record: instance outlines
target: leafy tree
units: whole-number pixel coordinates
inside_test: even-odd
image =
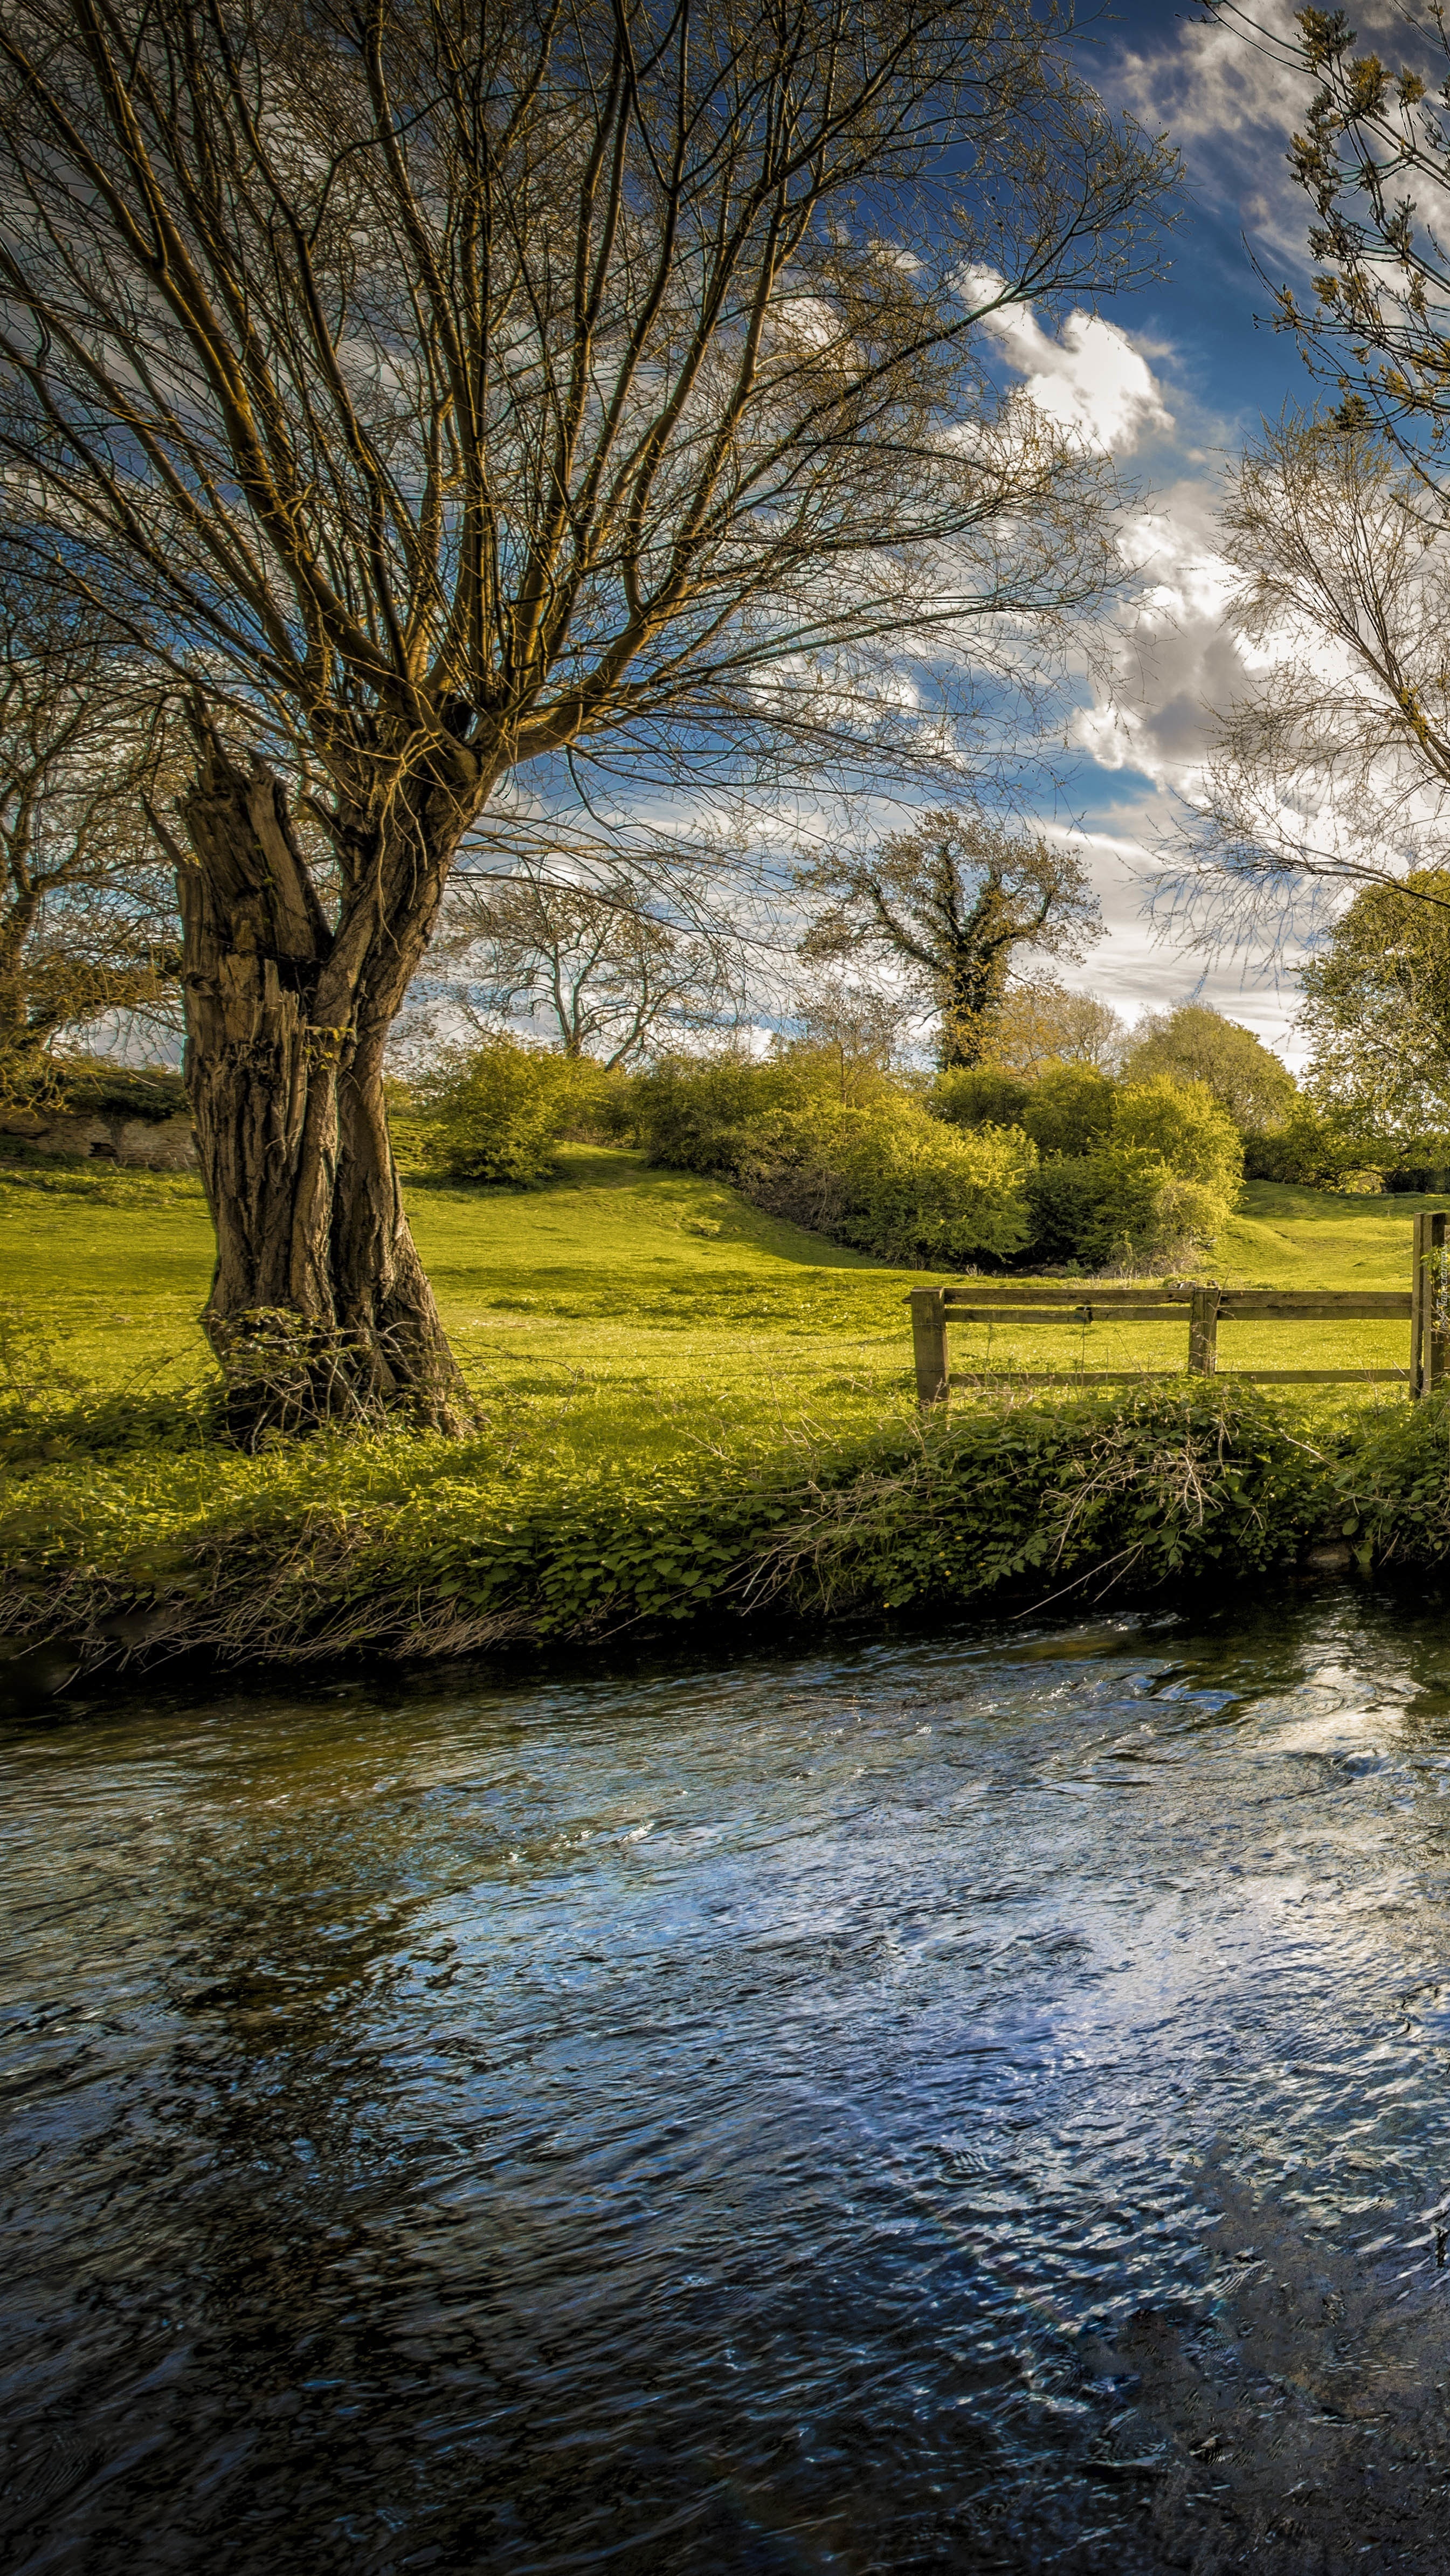
[[[974,806],[927,812],[913,831],[889,835],[868,857],[823,856],[802,872],[805,885],[831,895],[803,945],[816,958],[864,953],[900,970],[909,987],[940,1016],[939,1058],[944,1069],[981,1064],[1006,996],[1015,951],[1024,947],[1058,955],[1080,955],[1101,927],[1099,909],[1077,851],[1005,825]]]
[[[1161,1075],[1178,1083],[1202,1083],[1242,1132],[1264,1132],[1281,1126],[1288,1115],[1298,1087],[1279,1057],[1250,1031],[1209,1006],[1187,1002],[1169,1010],[1147,1013],[1139,1020],[1122,1064],[1126,1080],[1135,1084]]]
[[[190,1089],[219,1252],[206,1326],[229,1363],[252,1335],[289,1350],[288,1417],[311,1349],[321,1414],[403,1401],[443,1426],[459,1419],[458,1378],[402,1210],[381,1090],[386,1040],[432,931],[455,853],[499,788],[530,763],[612,763],[627,781],[923,769],[995,664],[1005,677],[1113,579],[1106,466],[994,386],[982,322],[1016,303],[1116,286],[1135,273],[1172,156],[1109,119],[1065,61],[1058,11],[1023,0],[784,0],[773,12],[582,0],[522,9],[447,0],[263,0],[227,15],[198,0],[30,0],[0,21],[0,155],[4,192],[1,452],[30,513],[35,578],[82,587],[185,689],[198,765],[178,812]],[[910,713],[898,677],[903,653],[920,662],[925,720]]]
[[[1111,1136],[1114,1146],[1155,1155],[1175,1176],[1204,1185],[1231,1206],[1243,1177],[1243,1147],[1232,1121],[1204,1083],[1156,1077],[1126,1081],[1117,1088],[1112,1103]]]
[[[1409,1136],[1450,1128],[1450,870],[1421,870],[1399,887],[1370,886],[1356,894],[1302,972],[1301,1024],[1311,1041],[1309,1088],[1316,1103],[1359,1136]]]
[[[1084,1067],[1058,1069],[1038,1085],[1024,1119],[1040,1148],[1042,1161],[1027,1185],[1034,1245],[1040,1256],[1075,1259],[1094,1269],[1173,1266],[1204,1249],[1224,1227],[1242,1179],[1244,1152],[1226,1112],[1201,1083],[1178,1083],[1164,1076],[1113,1085]]]
[[[1109,1139],[1088,1155],[1047,1160],[1026,1181],[1033,1249],[1038,1258],[1070,1261],[1091,1271],[1129,1273],[1174,1269],[1203,1252],[1223,1228],[1232,1202],[1213,1187],[1174,1171],[1157,1153]]]

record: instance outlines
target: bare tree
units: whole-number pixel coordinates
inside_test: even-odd
[[[1017,949],[1076,956],[1101,929],[1099,911],[1078,852],[1003,823],[974,807],[928,811],[912,831],[890,835],[868,856],[824,854],[801,871],[804,885],[832,895],[803,941],[803,952],[816,960],[862,953],[890,962],[921,1003],[939,1016],[939,1060],[944,1067],[971,1066],[983,1061]]]
[[[1012,975],[985,1034],[985,1054],[990,1063],[1020,1078],[1034,1080],[1057,1063],[1084,1064],[1107,1074],[1117,1072],[1129,1034],[1127,1024],[1113,1007],[1091,994],[1073,991],[1050,974]]]
[[[1390,6],[1403,48],[1395,65],[1362,45],[1344,10],[1296,9],[1291,32],[1238,0],[1206,0],[1214,15],[1262,51],[1301,71],[1311,90],[1303,127],[1287,139],[1289,166],[1313,207],[1308,246],[1316,267],[1310,305],[1286,286],[1276,296],[1279,325],[1294,332],[1309,363],[1340,388],[1346,421],[1387,434],[1423,473],[1428,498],[1439,504],[1437,448],[1450,407],[1446,352],[1450,315],[1450,20],[1443,6]]]
[[[30,1094],[56,1071],[53,1051],[69,1037],[117,1014],[156,1030],[178,1028],[180,1016],[179,933],[171,873],[148,825],[145,802],[164,756],[145,691],[103,638],[72,621],[28,619],[10,590],[0,588],[0,1090]]]
[[[207,1327],[224,1357],[258,1334],[316,1350],[319,1402],[368,1407],[400,1395],[440,1425],[457,1419],[458,1379],[403,1215],[382,1103],[383,1047],[431,932],[454,854],[500,784],[523,764],[590,755],[641,779],[659,765],[924,758],[997,628],[1012,646],[1096,598],[1110,575],[1105,468],[990,386],[978,325],[1007,304],[1123,283],[1170,157],[1109,120],[1065,63],[1056,14],[1021,0],[785,0],[772,12],[651,0],[371,1],[19,0],[0,24],[4,449],[33,511],[36,575],[89,589],[185,687],[198,753],[176,849],[186,943],[189,1083],[219,1251]],[[930,657],[918,722],[889,673],[904,650]],[[331,883],[311,864],[298,814],[327,839]]]
[[[637,1060],[664,1036],[723,1026],[738,1016],[742,1001],[738,947],[719,918],[681,919],[679,911],[651,903],[637,879],[615,870],[590,883],[577,882],[525,858],[507,875],[481,876],[460,867],[453,876],[408,1016],[416,1033],[439,1031],[457,1021],[482,1029],[524,1017],[573,1059],[592,1054],[612,1068]]]
[[[1381,435],[1359,423],[1290,418],[1265,434],[1231,478],[1220,543],[1240,579],[1228,618],[1254,650],[1252,682],[1219,721],[1187,831],[1188,865],[1159,885],[1155,902],[1205,943],[1242,938],[1274,949],[1292,929],[1320,928],[1354,885],[1393,884],[1450,856],[1450,672],[1443,643],[1450,620],[1450,532],[1425,512],[1423,487]]]
[[[836,1056],[842,1101],[851,1095],[853,1069],[863,1067],[889,1068],[900,1059],[916,1011],[909,997],[886,989],[880,982],[863,983],[850,977],[839,961],[827,960],[812,980],[793,994],[793,1013],[805,1045],[830,1051]]]

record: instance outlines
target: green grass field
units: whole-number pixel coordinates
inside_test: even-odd
[[[627,1449],[656,1457],[704,1442],[757,1449],[803,1429],[819,1437],[865,1431],[911,1389],[906,1293],[918,1275],[885,1268],[759,1213],[729,1189],[688,1174],[648,1169],[629,1151],[569,1147],[556,1182],[524,1193],[412,1181],[409,1194],[414,1228],[467,1380],[484,1406],[548,1419],[550,1436],[576,1456]],[[147,1388],[187,1382],[204,1364],[196,1318],[208,1285],[212,1231],[196,1181],[87,1167],[0,1164],[0,1263],[4,1297],[50,1337],[60,1370],[90,1386]],[[1408,1284],[1411,1219],[1422,1200],[1343,1197],[1254,1183],[1206,1269],[1230,1285],[1399,1287]],[[953,1365],[1172,1368],[1183,1364],[1183,1330],[1105,1326],[956,1330]],[[1406,1360],[1407,1326],[1371,1324],[1223,1327],[1221,1366],[1399,1366]]]
[[[571,1149],[551,1186],[520,1192],[410,1182],[415,1232],[476,1405],[474,1433],[456,1442],[408,1429],[271,1442],[251,1456],[220,1439],[201,1391],[211,1372],[197,1322],[210,1275],[211,1229],[196,1181],[83,1165],[0,1162],[0,1393],[8,1377],[0,1497],[1,1627],[18,1638],[83,1637],[88,1657],[200,1644],[242,1658],[370,1646],[389,1653],[445,1653],[522,1635],[609,1632],[642,1617],[689,1618],[718,1596],[730,1608],[784,1512],[793,1527],[845,1491],[849,1528],[876,1532],[878,1600],[976,1597],[1007,1542],[1025,1568],[1088,1460],[1112,1456],[1112,1563],[1154,1546],[1169,1570],[1183,1513],[1173,1460],[1201,1432],[1218,1500],[1183,1543],[1216,1563],[1222,1543],[1256,1566],[1339,1512],[1336,1462],[1362,1450],[1374,1497],[1365,1526],[1397,1538],[1403,1485],[1415,1530],[1428,1508],[1421,1448],[1442,1438],[1441,1418],[1381,1390],[1298,1390],[1230,1435],[1201,1381],[1085,1408],[961,1402],[919,1435],[906,1300],[914,1274],[884,1268],[755,1211],[730,1190],[614,1150]],[[1361,1287],[1407,1285],[1414,1201],[1337,1198],[1252,1186],[1212,1265],[1225,1282]],[[1182,1369],[1187,1331],[1177,1326],[1023,1329],[993,1343],[993,1363]],[[1408,1325],[1224,1328],[1221,1357],[1266,1366],[1403,1364]],[[890,1479],[924,1461],[921,1512],[899,1523]],[[985,1354],[986,1328],[961,1329],[955,1366]],[[953,1441],[972,1462],[962,1498],[951,1488]],[[1413,1544],[1440,1551],[1439,1527]]]

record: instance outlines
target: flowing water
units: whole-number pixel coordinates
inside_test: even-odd
[[[284,2576],[290,2571],[735,2571],[1427,2569],[1450,2558],[1450,1616],[1337,1591],[1216,1619],[1124,1617],[1052,1633],[1010,1627],[609,1673],[114,1701],[4,1738],[3,1991],[8,2111],[0,2170],[0,2536],[11,2569]]]

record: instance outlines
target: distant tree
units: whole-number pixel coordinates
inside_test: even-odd
[[[1111,466],[997,382],[988,323],[1015,307],[1117,287],[1141,271],[1173,155],[1105,114],[1067,52],[1072,13],[1048,0],[783,0],[773,9],[595,0],[510,8],[482,0],[281,0],[224,11],[178,0],[30,0],[0,16],[0,454],[45,576],[99,594],[189,695],[198,763],[178,812],[191,1098],[219,1253],[205,1324],[228,1365],[283,1342],[316,1380],[319,1414],[401,1405],[444,1428],[461,1425],[460,1383],[406,1219],[389,1143],[382,1071],[390,1029],[419,968],[456,854],[501,785],[530,763],[611,761],[636,792],[643,782],[935,773],[937,746],[979,715],[987,670],[1013,687],[1116,579]],[[929,707],[900,689],[901,656],[917,659]],[[297,824],[304,811],[329,852],[321,873]]]
[[[1167,1010],[1146,1013],[1138,1020],[1121,1065],[1126,1080],[1138,1084],[1159,1077],[1203,1084],[1243,1132],[1267,1132],[1284,1124],[1298,1090],[1295,1080],[1280,1058],[1250,1031],[1209,1006],[1189,1002]]]
[[[117,1018],[180,1032],[180,933],[171,871],[148,822],[147,798],[156,788],[159,752],[152,721],[156,713],[126,662],[77,622],[27,614],[23,596],[0,588],[0,1087],[31,1094],[48,1073],[58,1081],[57,1052],[76,1034]]]
[[[1072,991],[1056,979],[1045,977],[1013,977],[990,1022],[985,1041],[988,1060],[1012,1075],[1031,1081],[1055,1064],[1085,1064],[1105,1073],[1116,1072],[1128,1040],[1128,1025],[1113,1007],[1090,994]]]
[[[842,1101],[851,1095],[854,1070],[864,1067],[889,1068],[899,1060],[913,1015],[910,1000],[875,983],[862,983],[826,966],[793,996],[793,1017],[799,1022],[804,1046],[833,1054],[837,1063]]]
[[[804,886],[829,897],[801,946],[815,961],[859,955],[895,968],[906,988],[939,1017],[939,1063],[946,1068],[982,1063],[1008,990],[1009,974],[1018,949],[1079,957],[1101,930],[1100,913],[1079,854],[1073,849],[1003,823],[974,806],[926,812],[914,830],[888,836],[870,856],[823,855],[801,872]]]
[[[590,1055],[612,1068],[637,1061],[664,1039],[730,1022],[739,1007],[739,959],[725,924],[684,921],[648,904],[638,883],[619,871],[602,883],[574,883],[527,859],[506,876],[475,876],[465,867],[454,874],[408,1020],[414,1039],[421,1028],[445,1029],[458,1020],[481,1030],[524,1018],[573,1060]]]
[[[1443,1132],[1450,1124],[1450,871],[1418,871],[1400,887],[1367,886],[1353,897],[1319,950],[1303,969],[1300,1022],[1311,1043],[1308,1088],[1314,1100],[1346,1129],[1365,1136]]]

